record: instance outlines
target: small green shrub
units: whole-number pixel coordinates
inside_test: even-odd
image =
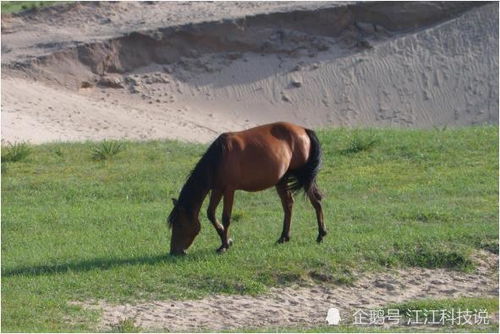
[[[20,143],[8,143],[6,146],[2,147],[2,151],[1,158],[2,163],[11,162],[16,162],[21,161],[27,158],[31,154],[32,150],[29,144],[24,142]]]
[[[53,153],[58,156],[58,157],[63,158],[64,154],[61,148],[60,147],[56,147],[55,149],[54,147]]]
[[[342,155],[346,155],[358,153],[364,151],[370,150],[373,146],[379,142],[379,139],[373,134],[364,132],[354,131],[352,136],[347,147],[339,151]]]
[[[106,141],[106,140],[94,145],[93,145],[91,149],[92,159],[98,161],[108,160],[112,158],[119,153],[123,151],[126,147],[122,143],[115,141]]]

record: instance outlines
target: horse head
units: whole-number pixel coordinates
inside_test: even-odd
[[[172,230],[170,249],[170,255],[184,255],[198,234],[201,226],[198,218],[191,214],[173,198],[174,207],[171,212],[168,219],[169,224]]]

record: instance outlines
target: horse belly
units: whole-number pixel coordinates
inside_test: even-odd
[[[269,188],[277,184],[280,178],[270,181],[272,180],[265,178],[267,179],[261,178],[263,179],[258,179],[253,182],[247,182],[250,180],[244,180],[240,183],[236,189],[239,190],[243,190],[249,192],[256,192],[264,190]]]

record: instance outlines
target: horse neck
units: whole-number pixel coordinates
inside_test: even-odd
[[[213,142],[202,157],[198,162],[188,178],[183,188],[179,197],[179,201],[183,207],[185,207],[194,218],[197,218],[203,201],[208,193],[213,184],[213,174],[217,167],[218,163],[222,157],[223,145],[224,136],[221,136]]]
[[[204,200],[209,192],[209,188],[191,180],[189,180],[184,186],[182,190],[180,195],[179,200],[182,204],[188,211],[188,212],[193,218],[197,218],[202,205]]]
[[[197,195],[195,200],[194,198],[191,209],[191,215],[195,218],[197,218],[199,215],[200,210],[204,200],[205,199],[207,195],[209,190],[208,189],[204,189],[201,191],[200,192],[198,197]]]

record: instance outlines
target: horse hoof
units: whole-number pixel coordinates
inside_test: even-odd
[[[277,241],[278,244],[281,244],[289,241],[291,239],[288,237],[280,237]]]
[[[222,246],[220,247],[215,251],[220,254],[227,252],[225,251],[227,251],[227,247]]]
[[[325,231],[321,231],[321,233],[320,231],[316,240],[319,243],[321,243],[323,239],[323,237],[327,235],[327,232]]]
[[[173,256],[183,256],[187,255],[186,251],[184,249],[183,251],[177,252],[170,252],[170,255]]]
[[[233,244],[233,240],[232,239],[228,239],[228,246],[232,246]]]
[[[323,240],[323,236],[325,235],[318,235],[317,240],[316,238],[317,243],[321,243]]]

